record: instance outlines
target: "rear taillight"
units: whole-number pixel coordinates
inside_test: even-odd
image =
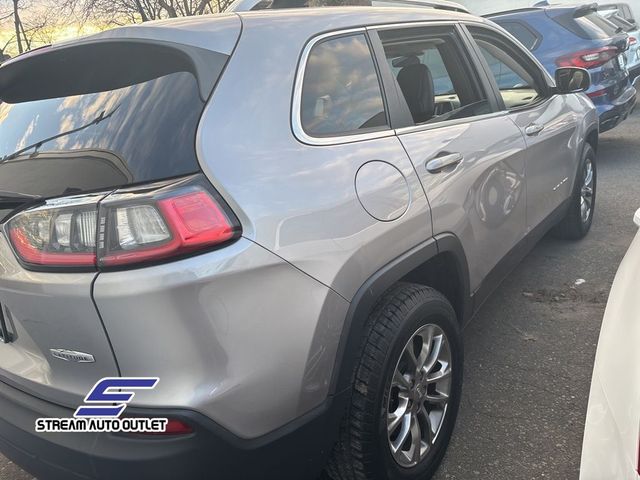
[[[628,38],[629,46],[635,45],[637,42],[637,38],[632,36]]]
[[[600,89],[592,92],[588,92],[587,95],[591,98],[596,98],[603,97],[607,95],[607,90],[605,89]]]
[[[84,268],[93,269],[96,263],[96,244],[97,204],[104,195],[92,195],[53,200],[42,206],[23,212],[12,219],[7,225],[7,232],[17,255],[24,263],[34,266]]]
[[[598,67],[603,65],[618,55],[620,51],[615,47],[609,46],[595,49],[581,51],[559,57],[556,61],[556,64],[560,67],[576,67],[588,69]]]
[[[18,257],[26,266],[34,269],[45,268],[89,269],[127,266],[164,261],[216,247],[240,236],[240,223],[219,195],[197,176],[183,180],[118,191],[108,194],[57,199],[36,208],[24,211],[7,223],[8,235]]]

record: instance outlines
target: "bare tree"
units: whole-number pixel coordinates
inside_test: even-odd
[[[163,9],[158,0],[65,0],[64,7],[70,11],[75,13],[81,22],[91,22],[110,25],[120,25],[143,22],[160,19],[166,17],[163,13]]]
[[[143,22],[165,18],[170,18],[199,15],[224,11],[233,0],[66,0],[66,5],[78,13],[83,19],[114,24],[122,24]]]
[[[0,14],[0,31],[7,32],[12,29],[13,33],[10,37],[2,36],[5,46],[0,50],[0,54],[5,55],[8,50],[18,53],[22,53],[38,46],[51,42],[55,28],[63,17],[60,12],[40,0],[37,4],[28,2],[32,0],[0,0],[0,12],[6,8],[6,12]]]
[[[19,0],[12,0],[13,8],[13,16],[15,32],[15,36],[17,44],[18,52],[20,54],[24,52],[22,37],[22,27],[19,12],[20,8],[19,7]]]

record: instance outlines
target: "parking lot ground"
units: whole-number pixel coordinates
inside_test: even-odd
[[[436,480],[486,480],[577,479],[584,422],[593,362],[601,321],[610,287],[617,268],[637,229],[632,222],[633,214],[640,204],[640,115],[636,114],[614,130],[602,135],[598,158],[598,187],[596,212],[592,231],[585,240],[574,243],[545,238],[513,272],[486,303],[465,332],[465,376],[461,409],[453,440]],[[24,480],[32,478],[7,460],[0,456],[0,480]]]

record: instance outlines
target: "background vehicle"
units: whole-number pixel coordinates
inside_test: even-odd
[[[0,67],[0,205],[2,220],[0,239],[0,332],[0,449],[19,464],[43,478],[208,478],[257,479],[313,478],[327,465],[332,478],[408,479],[429,477],[443,456],[454,426],[461,390],[463,359],[461,329],[511,267],[552,227],[563,238],[580,239],[591,229],[596,195],[597,113],[582,92],[590,82],[584,69],[559,69],[555,82],[535,59],[491,22],[466,14],[426,9],[364,8],[295,9],[192,18],[119,29],[18,57]],[[126,414],[171,418],[171,430],[161,437],[75,434],[35,435],[34,418],[70,416],[96,381],[103,376],[159,376],[158,388],[138,393]],[[66,361],[54,355],[60,348],[80,352],[83,362]],[[511,84],[495,75],[494,65],[510,72]]]
[[[593,480],[607,478],[638,480],[640,476],[640,354],[637,347],[640,337],[640,325],[638,319],[640,308],[636,289],[640,282],[640,275],[637,267],[640,260],[640,232],[635,238],[619,268],[611,290],[601,329],[594,367],[585,428],[580,475],[580,480]],[[635,214],[634,222],[640,227],[640,209]]]
[[[629,5],[624,4],[615,4],[611,5],[600,5],[597,12],[606,18],[620,29],[621,29],[629,35],[629,47],[625,54],[626,62],[626,66],[629,72],[630,78],[633,81],[640,73],[640,29],[634,18],[628,19],[624,16],[624,11],[630,11]]]
[[[628,34],[598,14],[596,4],[578,6],[556,5],[521,9],[492,14],[486,16],[507,30],[532,52],[551,73],[560,66],[573,66],[587,69],[590,73],[592,85],[587,94],[596,106],[600,120],[600,131],[603,132],[612,128],[625,119],[635,106],[636,94],[635,88],[631,85],[626,67],[624,54],[628,46]]]
[[[604,10],[615,10],[620,17],[624,19],[630,23],[636,23],[635,16],[629,4],[625,3],[608,3],[606,4],[602,3],[598,3],[598,8]]]

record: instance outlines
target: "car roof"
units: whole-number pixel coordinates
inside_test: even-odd
[[[188,44],[205,48],[211,44],[204,37],[215,34],[222,35],[225,30],[234,28],[240,18],[243,28],[268,28],[277,23],[279,27],[290,27],[294,30],[304,22],[307,31],[315,30],[319,33],[332,30],[337,30],[371,25],[427,21],[454,21],[471,20],[487,22],[480,17],[465,13],[431,8],[407,6],[398,7],[394,6],[341,6],[339,7],[319,7],[261,10],[185,17],[147,22],[135,25],[120,27],[66,42],[64,44],[116,38],[151,38]],[[232,49],[232,45],[226,45],[228,50]]]
[[[348,6],[342,7],[296,8],[286,9],[260,10],[237,13],[243,18],[243,23],[252,25],[257,24],[264,25],[275,19],[279,22],[288,20],[306,22],[319,26],[319,32],[328,30],[326,26],[330,25],[332,30],[370,25],[427,21],[453,21],[474,20],[483,21],[480,17],[465,13],[431,8],[407,6],[378,6],[374,7],[364,6]]]
[[[167,19],[120,27],[57,43],[16,57],[4,63],[13,63],[34,55],[46,54],[51,51],[81,44],[113,40],[146,40],[168,42],[211,50],[228,55],[233,51],[239,34],[243,29],[271,29],[277,24],[278,30],[291,37],[298,36],[306,39],[325,32],[370,26],[401,23],[440,21],[472,21],[484,23],[491,23],[487,20],[470,14],[447,10],[419,7],[375,6],[317,7],[264,10],[215,14]]]

